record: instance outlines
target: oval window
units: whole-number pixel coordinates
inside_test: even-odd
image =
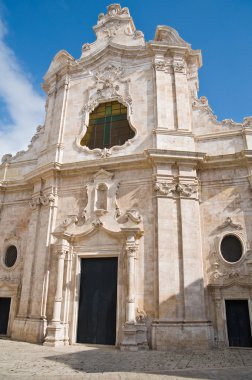
[[[135,133],[131,128],[128,121],[127,116],[127,107],[117,101],[102,103],[91,112],[89,116],[89,124],[86,132],[80,143],[82,146],[86,146],[90,149],[100,148],[98,149],[110,148],[117,145],[121,146],[128,140],[134,137]]]
[[[17,257],[17,248],[13,245],[12,245],[8,247],[5,254],[4,262],[6,266],[6,267],[11,268],[16,263]]]
[[[242,244],[239,238],[234,235],[228,235],[224,236],[221,242],[220,250],[223,257],[227,262],[234,263],[238,261],[239,261],[242,256],[243,249]]]

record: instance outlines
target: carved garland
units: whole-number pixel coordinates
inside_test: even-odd
[[[165,196],[169,196],[177,198],[179,197],[194,198],[198,199],[198,184],[182,184],[177,182],[173,182],[161,181],[163,182],[156,181],[154,185],[154,190],[157,194],[158,195]]]

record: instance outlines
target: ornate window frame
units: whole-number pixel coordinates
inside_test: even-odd
[[[93,78],[96,82],[94,86],[88,89],[88,102],[82,107],[81,112],[82,119],[81,126],[81,132],[76,138],[75,143],[80,151],[90,154],[93,154],[102,158],[107,157],[116,152],[124,149],[135,141],[138,136],[138,131],[133,125],[131,120],[132,110],[132,99],[129,90],[129,85],[130,79],[121,79],[125,69],[121,67],[116,67],[113,65],[109,65],[102,69],[104,70],[92,73]],[[89,124],[89,115],[99,104],[116,101],[122,104],[127,108],[127,118],[130,128],[134,131],[135,135],[134,137],[128,140],[122,145],[116,145],[108,149],[107,148],[101,149],[100,148],[90,149],[86,146],[81,146],[81,141],[87,131]]]
[[[3,246],[3,250],[1,254],[1,258],[0,260],[1,264],[4,269],[4,270],[9,272],[14,271],[19,264],[20,262],[20,249],[18,240],[16,239],[11,240],[7,239],[4,244]],[[15,246],[17,251],[17,256],[16,261],[12,267],[7,267],[5,263],[5,257],[7,250],[10,246]]]
[[[114,96],[111,98],[102,100],[96,99],[96,100],[88,103],[84,107],[82,111],[83,115],[83,120],[81,133],[77,136],[76,140],[76,144],[80,150],[86,153],[90,154],[94,154],[101,157],[108,157],[114,152],[125,149],[126,147],[131,145],[135,140],[137,136],[137,132],[136,128],[132,125],[131,118],[131,104],[123,99],[119,96]],[[134,131],[135,135],[134,137],[128,140],[122,145],[116,145],[110,148],[106,148],[100,149],[101,148],[90,149],[86,146],[82,146],[81,143],[82,138],[84,137],[88,129],[89,125],[89,116],[92,111],[101,104],[109,102],[114,102],[112,101],[117,101],[127,107],[127,118],[130,128]]]
[[[218,236],[218,253],[221,260],[227,265],[233,266],[241,263],[244,259],[247,251],[246,248],[246,243],[243,234],[238,232],[232,231],[226,231],[219,235]],[[226,236],[234,236],[239,240],[241,244],[242,250],[241,258],[238,260],[234,262],[227,261],[223,256],[221,250],[221,244],[223,240]]]

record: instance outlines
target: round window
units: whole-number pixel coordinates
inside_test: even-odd
[[[240,260],[243,251],[242,244],[239,238],[234,235],[227,235],[222,239],[220,249],[221,249],[221,253],[223,257],[227,262],[234,263]]]
[[[5,254],[4,262],[7,267],[10,268],[16,263],[17,257],[17,248],[13,245],[12,245],[8,247]]]

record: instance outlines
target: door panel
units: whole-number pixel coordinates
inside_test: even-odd
[[[80,291],[77,334],[77,342],[84,343],[109,344],[114,346],[116,335],[116,310],[117,288],[117,258],[100,258],[96,259],[81,259],[81,278]]]
[[[8,324],[9,318],[9,314],[10,308],[11,298],[4,297],[0,297],[0,334],[6,335],[7,333]]]
[[[227,328],[228,332],[229,346],[240,347],[252,347],[251,331],[249,313],[248,304],[248,300],[226,300],[226,306]]]

